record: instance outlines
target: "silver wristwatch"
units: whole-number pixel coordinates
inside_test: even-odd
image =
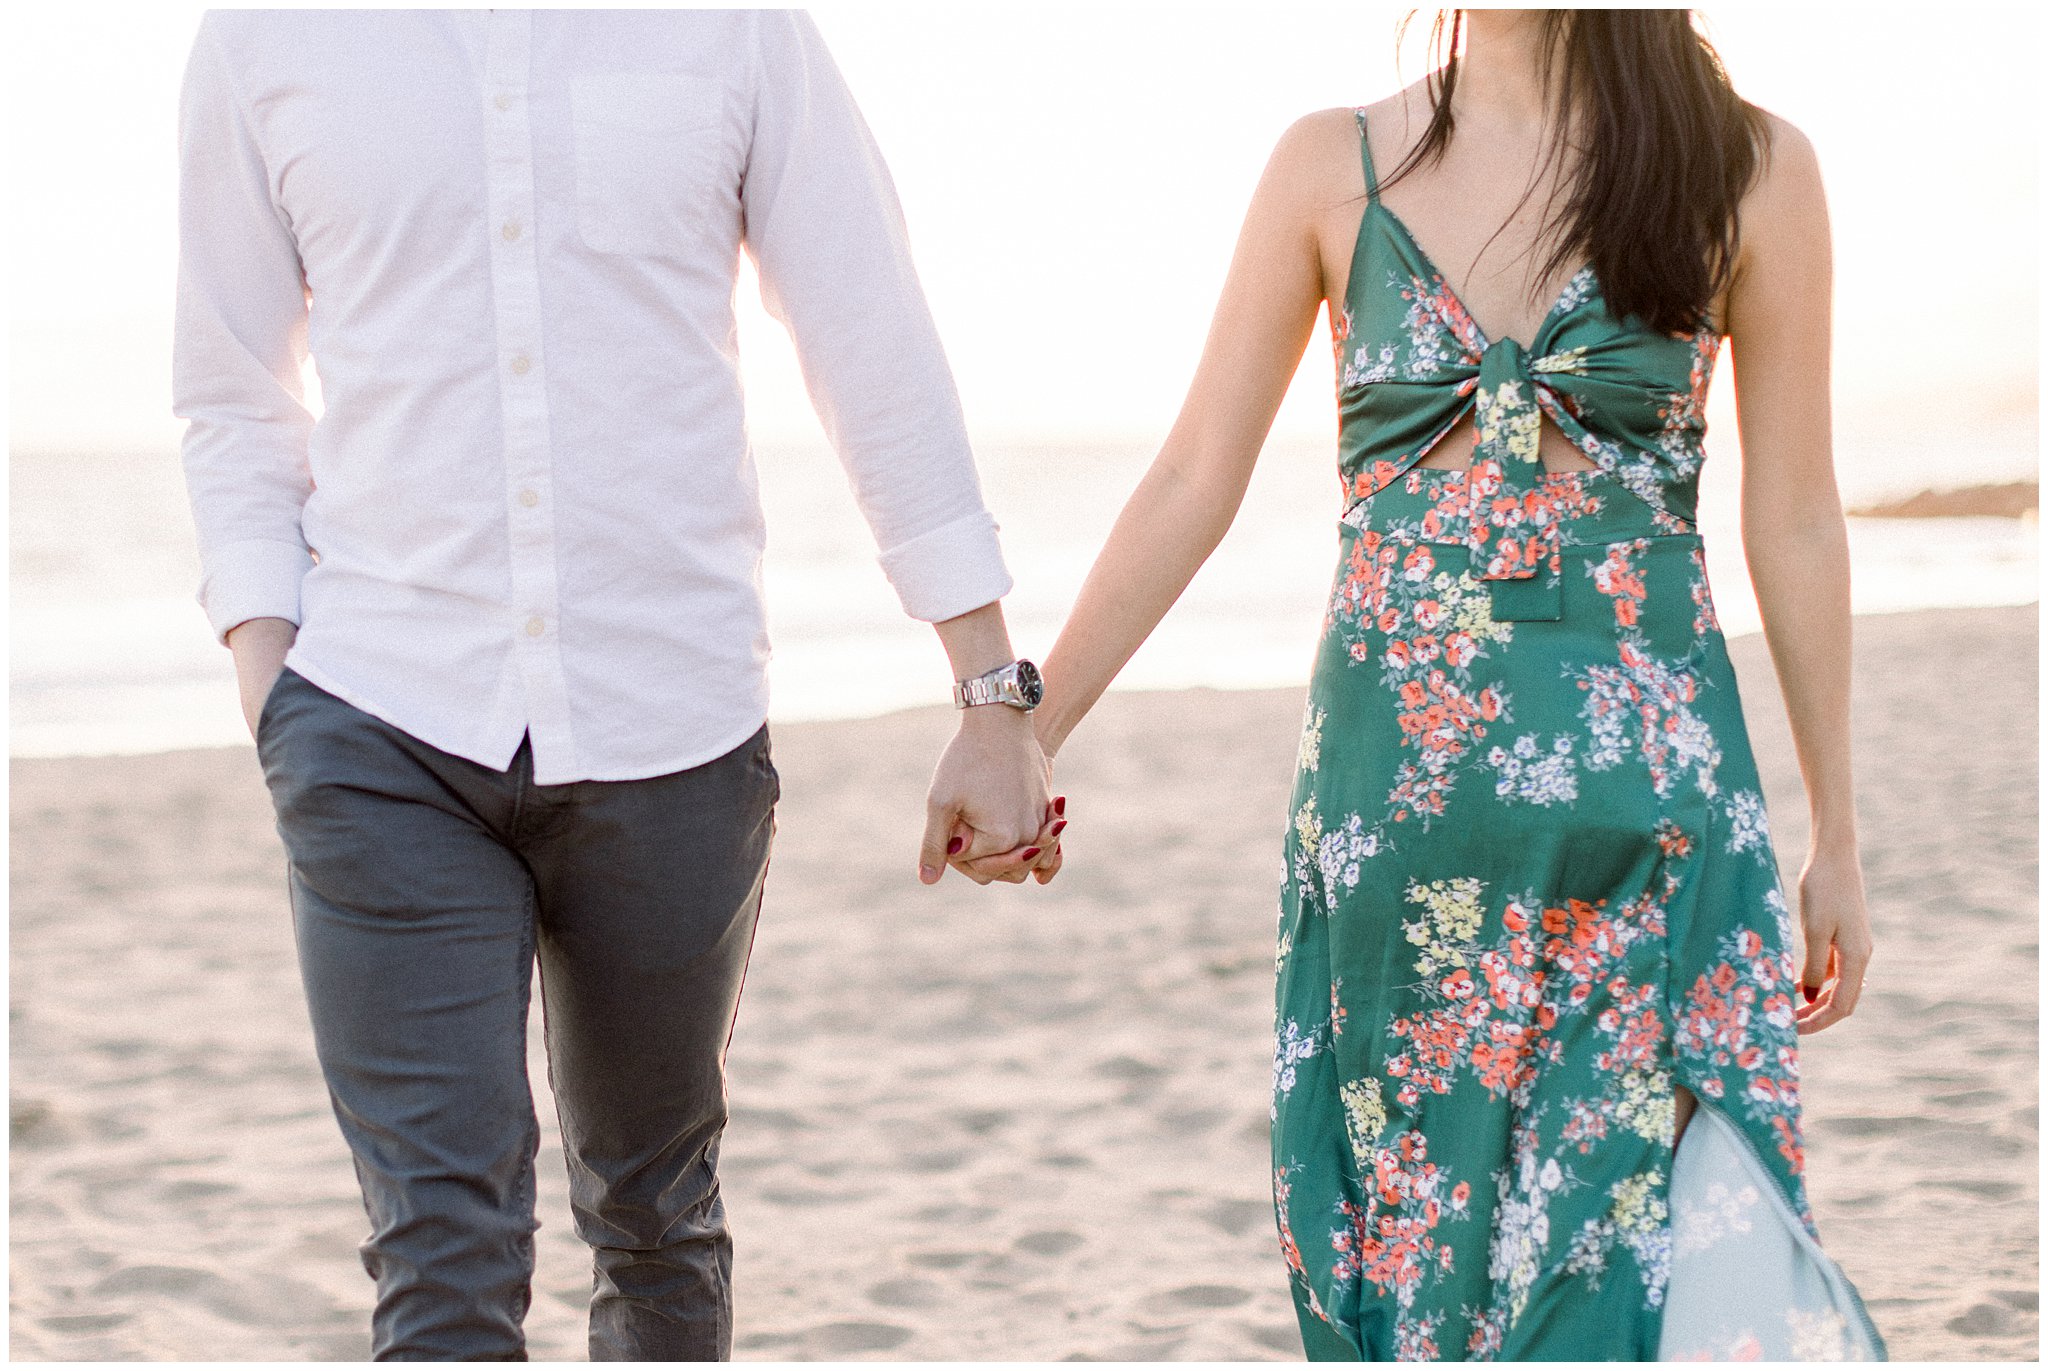
[[[1040,703],[1043,695],[1043,683],[1038,668],[1029,660],[1021,659],[974,678],[958,682],[953,690],[957,708],[1000,703],[1010,705],[1028,713]]]

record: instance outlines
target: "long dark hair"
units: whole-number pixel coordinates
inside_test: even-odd
[[[1549,279],[1576,262],[1590,262],[1609,310],[1618,318],[1634,316],[1662,332],[1689,332],[1707,325],[1712,304],[1733,271],[1740,236],[1736,210],[1767,155],[1768,130],[1763,112],[1737,96],[1715,50],[1695,25],[1691,10],[1626,9],[1546,10],[1542,34],[1542,79],[1556,101],[1545,166],[1569,144],[1581,152],[1558,182],[1563,209],[1549,217],[1550,250],[1538,279]],[[1390,173],[1386,184],[1443,155],[1455,127],[1450,103],[1457,84],[1464,11],[1439,11],[1431,38],[1440,63],[1426,81],[1432,115],[1422,138]]]

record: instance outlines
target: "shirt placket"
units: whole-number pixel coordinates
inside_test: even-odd
[[[575,751],[562,651],[550,436],[535,220],[534,143],[530,109],[533,12],[496,9],[490,13],[483,88],[489,222],[475,229],[489,235],[504,448],[503,478],[508,520],[511,599],[508,628],[513,635],[536,777],[574,774]]]

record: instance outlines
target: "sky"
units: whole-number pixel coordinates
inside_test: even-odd
[[[1367,103],[1422,75],[1426,10],[1397,69],[1393,34],[1404,9],[1377,4],[1267,3],[1146,5],[1108,1],[1088,5],[830,4],[814,11],[892,166],[925,284],[977,438],[1164,435],[1191,374],[1245,205],[1272,144],[1295,117],[1322,107]],[[1924,433],[1930,443],[1974,421],[1999,421],[2031,449],[2038,350],[2039,20],[2033,8],[1777,5],[1718,6],[1704,11],[1739,91],[1805,129],[1819,151],[1837,237],[1837,412],[1848,431]],[[10,15],[9,436],[15,451],[176,446],[178,426],[169,414],[168,353],[175,260],[174,103],[199,8],[181,4],[44,4]],[[742,340],[756,433],[767,438],[816,436],[788,344],[747,283],[741,287]],[[1287,434],[1331,430],[1328,349],[1312,345],[1277,428]]]

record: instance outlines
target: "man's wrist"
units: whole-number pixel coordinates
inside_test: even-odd
[[[956,706],[963,708],[997,704],[1007,705],[1027,713],[1036,708],[1043,698],[1043,682],[1036,664],[1028,659],[1019,658],[977,675],[957,680],[953,693]]]
[[[1002,704],[988,704],[964,707],[958,710],[961,728],[979,731],[1014,732],[1035,737],[1030,715],[1018,707]]]
[[[224,637],[227,646],[232,650],[262,646],[287,648],[295,641],[298,625],[287,619],[266,616],[245,620],[229,629]]]
[[[1015,656],[1003,619],[999,602],[992,602],[968,613],[934,624],[957,680],[979,675],[1013,660]]]

